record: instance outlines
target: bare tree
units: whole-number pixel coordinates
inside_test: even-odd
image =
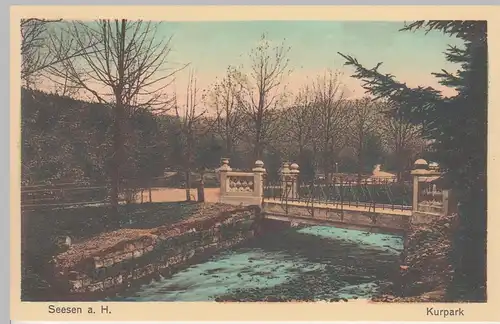
[[[347,135],[350,125],[352,116],[345,99],[343,85],[340,81],[340,74],[331,70],[321,76],[313,83],[314,105],[314,112],[317,124],[316,131],[313,137],[316,138],[316,145],[321,152],[321,165],[327,179],[333,170],[335,159],[341,149],[347,145]]]
[[[52,62],[53,58],[47,50],[46,34],[47,30],[47,24],[54,21],[43,20],[43,19],[30,18],[28,19],[22,19],[20,24],[21,32],[21,79],[25,82],[25,86],[30,87],[31,79],[35,74],[43,69],[47,64],[47,62]]]
[[[386,103],[382,112],[384,117],[381,124],[382,128],[382,136],[386,145],[394,155],[398,181],[402,180],[402,173],[413,161],[415,155],[423,145],[423,141],[420,135],[421,133],[421,127],[414,125],[407,120],[403,114],[401,109],[396,109],[391,105]]]
[[[239,108],[244,117],[249,120],[249,128],[246,133],[248,142],[252,144],[254,159],[261,159],[265,148],[269,140],[277,131],[278,122],[280,115],[275,111],[284,106],[285,92],[282,87],[284,79],[290,71],[288,70],[289,60],[287,56],[289,52],[290,48],[285,46],[284,42],[277,46],[272,47],[265,34],[263,34],[257,47],[250,52],[251,67],[249,75],[241,73],[237,79],[241,88],[238,94],[238,100]]]
[[[55,82],[52,84],[53,92],[58,95],[63,96],[73,97],[77,97],[79,92],[79,88],[75,84],[69,76],[69,72],[65,71],[65,75],[60,80],[60,82]]]
[[[314,103],[310,88],[307,84],[304,88],[300,89],[295,99],[295,105],[287,111],[287,117],[289,121],[290,136],[297,146],[299,156],[301,155],[304,149],[310,141],[314,125],[313,111]]]
[[[24,83],[25,87],[30,88],[35,84],[37,79],[42,76],[43,72],[49,68],[54,66],[65,60],[78,57],[82,54],[82,49],[70,45],[72,40],[60,38],[59,44],[55,44],[51,42],[50,34],[55,32],[60,25],[61,19],[53,20],[34,18],[28,18],[26,19],[21,19],[20,27],[21,31],[21,79]]]
[[[378,103],[369,98],[355,99],[350,105],[353,114],[352,119],[350,135],[357,162],[357,173],[358,181],[360,181],[362,176],[365,154],[367,147],[367,140],[369,136],[374,134],[377,129],[380,125],[380,108]]]
[[[274,147],[280,147],[280,151],[284,154],[287,159],[297,158],[301,161],[304,152],[313,141],[312,135],[315,122],[314,117],[314,98],[308,84],[299,90],[295,97],[293,104],[288,108],[284,109],[280,112],[281,118],[278,124],[282,125],[279,130],[278,134],[274,140]]]
[[[117,220],[118,213],[119,190],[122,178],[122,166],[126,157],[127,120],[134,108],[145,108],[159,110],[166,109],[171,102],[165,95],[164,91],[170,83],[176,70],[168,69],[166,65],[170,47],[170,40],[157,36],[158,23],[119,19],[115,20],[100,20],[93,22],[70,21],[60,33],[54,33],[50,35],[53,53],[59,63],[48,68],[52,80],[56,83],[61,83],[67,80],[83,94],[89,94],[94,100],[111,107],[114,115],[113,154],[111,164],[111,203]],[[80,56],[67,58],[67,52],[77,52]]]
[[[197,86],[197,81],[192,70],[190,71],[189,76],[186,94],[186,103],[182,110],[176,103],[175,106],[175,110],[179,129],[181,137],[183,156],[183,163],[185,174],[186,201],[191,201],[191,175],[193,168],[196,141],[197,137],[209,129],[200,123],[205,120],[207,109],[202,109],[199,105],[199,90]]]
[[[30,87],[33,82],[33,78],[39,73],[47,67],[55,63],[55,58],[49,49],[47,39],[48,26],[51,23],[59,22],[61,20],[49,20],[34,18],[30,18],[26,19],[22,19],[20,24],[21,34],[21,78],[24,82],[26,87]]]
[[[216,82],[207,97],[208,101],[208,105],[215,109],[216,117],[216,121],[214,129],[216,134],[222,138],[225,144],[225,150],[228,157],[231,157],[236,143],[240,138],[242,134],[242,126],[244,122],[242,116],[238,112],[238,97],[240,89],[240,85],[235,78],[235,74],[237,73],[233,67],[228,67],[226,74],[222,80]]]

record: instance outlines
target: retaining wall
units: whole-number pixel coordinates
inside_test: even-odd
[[[95,249],[86,255],[81,249],[73,248],[57,256],[54,261],[54,267],[55,281],[59,289],[71,294],[97,293],[129,286],[138,280],[157,275],[169,275],[178,267],[197,257],[208,256],[217,251],[234,246],[253,236],[257,228],[254,223],[259,214],[258,207],[246,207],[220,213],[217,217],[190,220],[151,230],[129,230],[131,235],[124,234],[125,239],[105,249]],[[98,239],[94,244],[100,244]],[[81,253],[80,257],[74,256]]]

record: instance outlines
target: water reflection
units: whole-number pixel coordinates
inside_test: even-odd
[[[300,233],[313,235],[334,240],[343,240],[356,243],[372,248],[399,254],[403,248],[403,241],[402,237],[393,235],[371,233],[362,231],[348,230],[324,226],[311,226],[299,230],[296,232]]]

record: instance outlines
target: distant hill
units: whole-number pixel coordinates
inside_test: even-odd
[[[112,152],[112,123],[113,119],[111,107],[102,104],[87,102],[57,95],[23,88],[21,92],[21,142],[22,181],[26,184],[57,181],[70,182],[85,180],[96,182],[106,181]],[[156,156],[156,160],[165,160],[166,153],[161,144],[165,141],[157,122],[157,118],[147,111],[142,110],[134,113],[131,117],[128,127],[128,136],[127,149],[129,160],[126,164],[128,168],[140,170],[141,166],[136,164],[142,161],[154,158],[153,152]]]

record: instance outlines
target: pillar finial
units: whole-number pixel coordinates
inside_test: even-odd
[[[232,169],[229,165],[229,158],[222,158],[221,161],[222,164],[220,168],[219,169],[219,170],[224,172],[225,171],[231,171]]]
[[[264,167],[264,162],[260,160],[257,160],[255,163],[255,167],[251,170],[254,172],[260,172],[265,173],[266,171],[266,169]]]

